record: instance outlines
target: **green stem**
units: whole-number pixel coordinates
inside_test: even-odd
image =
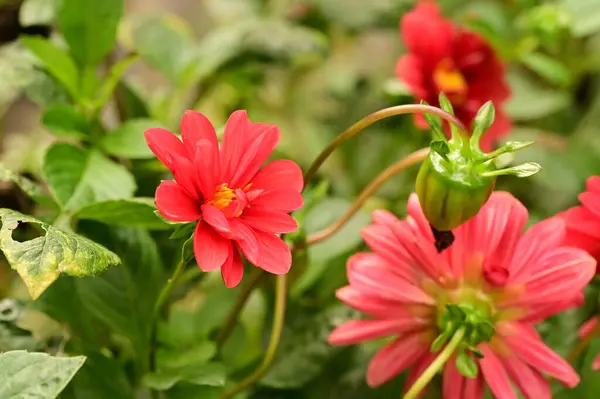
[[[421,104],[409,104],[386,108],[370,114],[354,124],[335,138],[316,158],[304,176],[304,183],[306,187],[312,178],[327,159],[339,146],[366,128],[378,121],[389,117],[397,115],[421,113],[422,114],[426,113],[436,115],[466,132],[466,128],[455,116],[440,109],[432,106]]]
[[[433,378],[443,367],[460,344],[466,332],[466,327],[462,327],[457,330],[450,341],[429,366],[419,377],[413,384],[404,396],[404,399],[415,399],[420,393]]]
[[[275,303],[274,314],[270,340],[269,344],[262,362],[254,372],[236,385],[230,390],[221,395],[218,399],[228,399],[233,397],[238,393],[260,380],[267,372],[275,359],[280,340],[284,322],[286,305],[287,285],[287,279],[286,275],[276,275]]]
[[[185,260],[181,258],[173,273],[160,293],[154,305],[153,312],[152,325],[150,341],[149,361],[150,371],[155,371],[155,358],[157,334],[157,325],[166,302],[171,294],[176,282],[184,269],[186,264]]]
[[[232,308],[229,313],[225,322],[219,333],[216,343],[219,348],[223,345],[235,327],[239,314],[243,309],[250,295],[259,281],[264,275],[263,269],[253,268],[252,272],[249,279],[241,289]]]

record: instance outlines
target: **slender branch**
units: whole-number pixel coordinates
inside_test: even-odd
[[[275,359],[281,336],[281,334],[284,324],[287,290],[287,275],[276,275],[276,287],[275,292],[276,294],[273,321],[270,340],[269,344],[262,362],[254,372],[236,385],[230,390],[221,395],[218,399],[228,399],[233,397],[238,393],[261,379],[269,369]]]
[[[304,176],[305,187],[322,165],[333,152],[342,144],[369,126],[380,120],[393,116],[398,115],[420,113],[427,113],[437,115],[449,123],[453,124],[463,131],[467,131],[466,127],[454,116],[438,108],[432,106],[421,104],[410,104],[386,108],[375,112],[368,115],[350,127],[335,138],[317,157]]]
[[[466,332],[466,327],[461,327],[454,335],[451,340],[427,368],[418,378],[413,384],[404,396],[404,399],[415,399],[433,378],[445,365],[461,342]]]
[[[569,352],[566,357],[566,359],[570,364],[576,361],[584,350],[588,347],[592,340],[600,335],[600,320],[590,332],[579,340],[575,345]]]
[[[176,282],[184,269],[186,264],[186,262],[182,259],[177,265],[173,273],[160,293],[155,303],[153,310],[152,328],[151,331],[150,344],[149,359],[150,371],[154,371],[155,367],[156,339],[157,341],[157,325],[166,302],[171,294]]]
[[[235,302],[229,313],[223,326],[220,331],[216,342],[218,347],[222,346],[230,335],[237,322],[239,313],[242,311],[251,293],[262,277],[265,275],[263,270],[258,268],[253,268],[249,280],[244,285],[239,292]]]
[[[343,216],[328,227],[307,237],[306,242],[307,246],[317,243],[331,236],[341,229],[355,214],[362,206],[374,193],[378,191],[381,186],[391,178],[405,169],[422,161],[426,157],[429,152],[429,148],[423,148],[410,154],[401,160],[391,165],[377,176],[361,193],[348,210]]]

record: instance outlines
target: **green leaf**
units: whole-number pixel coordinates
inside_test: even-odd
[[[328,337],[331,331],[336,325],[353,318],[357,315],[355,311],[344,306],[338,305],[325,310],[318,315],[295,321],[283,335],[276,360],[265,377],[259,383],[272,388],[283,389],[290,389],[302,387],[322,372],[329,360],[336,354],[341,352],[342,348],[333,346],[328,343]]]
[[[433,133],[434,139],[436,141],[444,141],[446,140],[441,119],[439,116],[428,113],[422,113],[425,120],[431,128]],[[420,104],[429,105],[425,100],[421,100]]]
[[[69,105],[53,105],[45,110],[42,119],[42,123],[50,132],[59,137],[63,137],[81,139],[89,135],[91,127],[85,116],[75,108]]]
[[[120,260],[117,255],[96,243],[76,234],[65,232],[31,217],[9,209],[0,209],[0,220],[2,224],[0,231],[0,246],[12,268],[17,271],[25,283],[33,299],[37,299],[62,273],[74,276],[87,276],[97,274],[112,266],[120,264]],[[45,235],[22,242],[13,240],[12,233],[20,223],[30,223],[37,224],[45,231]]]
[[[174,239],[187,238],[191,237],[196,227],[197,223],[193,222],[191,223],[184,223],[177,225],[175,229],[171,235],[169,237],[170,239]]]
[[[563,63],[542,53],[528,53],[521,56],[521,62],[534,72],[550,82],[560,86],[566,86],[570,84],[572,79],[572,73]]]
[[[81,66],[95,66],[104,58],[113,47],[116,39],[116,31],[124,10],[123,0],[107,0],[99,1],[77,0],[62,0],[62,6],[59,10],[57,20],[60,28],[73,56]]]
[[[109,358],[98,352],[91,352],[85,351],[85,355],[87,359],[84,365],[75,376],[67,389],[73,393],[73,399],[81,398],[90,399],[130,399],[134,396],[132,388],[125,371],[119,361],[113,358]]]
[[[574,37],[584,37],[600,31],[600,0],[563,0],[558,2],[568,14],[569,12],[572,17],[572,21],[571,25]]]
[[[144,131],[151,128],[165,128],[162,123],[149,119],[131,119],[120,125],[117,129],[103,137],[100,144],[105,151],[109,154],[124,158],[137,159],[151,159],[155,157],[145,140],[144,135]]]
[[[0,181],[11,182],[18,186],[21,190],[31,198],[42,205],[55,206],[54,202],[42,189],[38,184],[6,168],[0,162]]]
[[[29,353],[25,351],[11,351],[0,354],[0,389],[0,398],[28,398],[53,399],[57,397],[85,362],[86,358],[82,356],[74,357],[53,357],[45,353]]]
[[[457,356],[455,364],[459,372],[464,376],[468,378],[476,378],[478,374],[478,369],[477,362],[469,355],[464,350],[460,350]]]
[[[57,143],[48,149],[44,160],[43,171],[52,193],[54,197],[62,209],[73,211],[80,209],[87,205],[100,201],[130,198],[136,188],[134,178],[126,168],[110,160],[95,150],[85,150],[67,143]]]
[[[109,101],[119,82],[129,67],[138,57],[137,55],[132,55],[120,60],[112,66],[108,77],[104,81],[101,86],[93,105],[98,109],[101,108]]]
[[[213,386],[217,387],[225,385],[226,374],[223,365],[216,363],[211,363],[177,370],[161,370],[154,373],[146,374],[143,379],[144,385],[155,390],[167,390],[171,388],[179,382],[188,382],[195,385],[204,386]]]
[[[156,216],[155,212],[154,199],[150,198],[131,198],[133,199],[111,200],[96,202],[79,209],[74,215],[80,219],[95,220],[109,225],[139,227],[150,229],[170,229],[170,226],[166,224]]]
[[[140,373],[147,370],[147,357],[152,319],[153,305],[164,282],[164,272],[161,258],[156,244],[148,232],[139,228],[110,228],[91,223],[82,227],[89,237],[102,244],[113,249],[121,258],[123,266],[116,268],[112,268],[92,279],[81,279],[76,281],[76,288],[78,296],[88,312],[106,324],[113,332],[130,339]]]
[[[147,106],[142,97],[134,88],[122,81],[120,81],[117,86],[115,92],[115,100],[122,115],[124,120],[139,118],[147,118],[150,114]]]
[[[79,75],[77,67],[72,58],[65,52],[57,47],[47,40],[39,37],[31,37],[25,36],[20,38],[24,46],[32,52],[44,65],[48,72],[62,84],[73,98],[78,98],[79,92],[78,83],[79,85]]]
[[[157,352],[157,369],[179,369],[189,367],[193,367],[205,364],[216,355],[217,349],[215,343],[211,341],[205,340],[191,346],[188,346],[184,348],[178,348],[174,349],[170,348],[160,348]]]

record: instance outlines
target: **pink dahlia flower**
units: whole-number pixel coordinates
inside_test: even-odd
[[[302,206],[303,202],[301,192],[303,185],[302,171],[295,162],[288,160],[273,161],[262,167],[272,153],[281,136],[277,126],[263,123],[251,123],[245,111],[237,111],[232,114],[226,124],[220,148],[214,127],[203,114],[187,110],[182,119],[180,128],[183,141],[167,130],[158,128],[149,129],[145,133],[146,142],[157,157],[174,175],[175,181],[162,181],[156,192],[156,205],[159,212],[167,219],[178,222],[197,222],[194,234],[194,253],[199,267],[204,271],[209,272],[220,268],[225,284],[229,287],[237,286],[243,277],[244,269],[240,251],[249,262],[271,273],[286,274],[291,266],[291,254],[288,246],[278,235],[297,231],[297,222],[288,214]]]
[[[564,222],[556,218],[541,222],[522,233],[528,217],[527,209],[508,192],[494,192],[479,214],[455,230],[456,240],[450,248],[440,254],[436,251],[432,234],[415,195],[409,198],[407,219],[401,221],[387,211],[376,211],[373,215],[374,224],[365,228],[361,234],[373,252],[355,254],[349,259],[347,269],[349,285],[337,291],[338,298],[350,306],[369,315],[368,319],[347,322],[337,327],[330,335],[330,342],[339,345],[355,344],[363,341],[387,337],[395,338],[382,348],[371,361],[367,373],[367,382],[372,386],[381,385],[406,369],[410,369],[406,387],[411,386],[437,355],[429,349],[439,333],[438,322],[448,305],[453,304],[472,308],[493,325],[494,333],[490,341],[478,343],[476,347],[485,357],[476,360],[480,371],[476,378],[465,378],[457,369],[452,359],[446,363],[443,372],[443,397],[447,399],[469,399],[482,398],[486,383],[496,398],[517,398],[513,384],[529,399],[551,398],[550,386],[543,374],[549,375],[572,387],[579,383],[579,377],[570,365],[543,343],[533,325],[558,312],[577,305],[581,301],[583,287],[593,278],[596,261],[583,250],[563,246]]]
[[[597,330],[600,320],[598,316],[596,316],[587,321],[581,328],[579,332],[580,339],[588,335],[594,333],[594,330],[598,331]],[[598,355],[592,364],[592,368],[595,370],[600,371],[600,355]]]

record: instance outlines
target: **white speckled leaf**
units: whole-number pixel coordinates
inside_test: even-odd
[[[86,238],[73,233],[66,232],[44,223],[30,216],[8,209],[0,209],[0,220],[2,224],[0,231],[0,246],[12,268],[16,270],[26,285],[32,298],[36,299],[63,273],[68,275],[81,277],[97,274],[112,266],[118,265],[121,261],[117,255],[98,244]],[[37,224],[45,231],[45,235],[28,241],[20,242],[13,240],[12,233],[20,223],[32,223]]]
[[[29,353],[25,351],[11,351],[0,354],[0,398],[5,399],[55,399],[70,381],[86,360],[85,356],[71,357],[53,357],[44,353]]]

